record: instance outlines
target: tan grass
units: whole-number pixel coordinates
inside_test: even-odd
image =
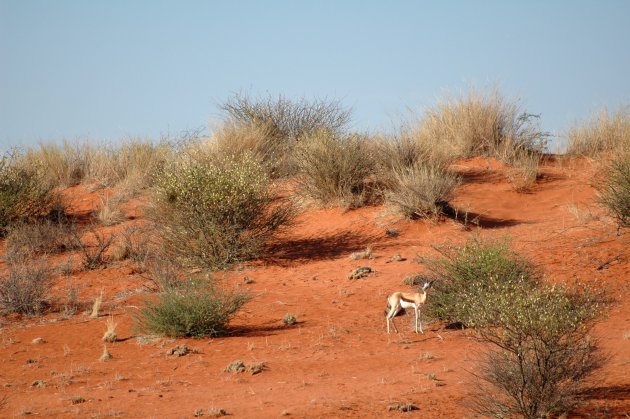
[[[104,362],[112,359],[113,358],[106,345],[104,345],[103,350],[103,352],[100,358],[99,357],[99,361]]]
[[[103,299],[103,291],[102,289],[95,299],[92,308],[90,317],[94,318],[98,318]]]
[[[568,139],[568,144],[567,153],[576,156],[582,156],[595,157],[602,154],[609,153],[615,154],[624,150],[630,150],[630,106],[625,106],[612,113],[605,109],[602,110],[590,117],[587,121],[577,124],[570,128],[567,135]]]
[[[118,324],[114,322],[113,316],[110,316],[107,320],[107,328],[102,338],[103,341],[112,343],[117,341],[117,335],[115,331]]]

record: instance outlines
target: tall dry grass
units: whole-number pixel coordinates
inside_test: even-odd
[[[594,157],[608,153],[615,154],[625,150],[630,150],[630,107],[625,106],[612,113],[605,109],[602,110],[590,117],[587,121],[577,124],[569,129],[567,136],[568,140],[567,154],[577,156],[583,156]]]
[[[526,150],[530,152],[543,153],[548,136],[538,125],[537,116],[523,111],[517,100],[504,98],[496,89],[484,94],[472,87],[466,95],[448,96],[439,100],[435,106],[425,109],[424,116],[411,130],[419,142],[431,144],[441,150],[440,154],[452,155],[458,158],[477,156],[493,156],[509,164],[516,150]]]

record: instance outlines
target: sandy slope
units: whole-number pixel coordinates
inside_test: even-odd
[[[402,415],[387,409],[390,404],[408,402],[420,406],[420,411],[404,414],[410,417],[471,417],[464,403],[475,393],[474,360],[483,350],[465,331],[445,330],[442,324],[430,324],[423,335],[412,334],[412,317],[398,317],[400,335],[386,335],[383,314],[387,294],[402,287],[403,276],[424,271],[416,257],[436,254],[433,245],[463,243],[475,233],[485,237],[511,237],[513,247],[542,267],[547,281],[562,282],[580,280],[605,287],[617,301],[594,332],[610,359],[606,367],[591,380],[585,406],[572,414],[579,417],[623,417],[630,412],[630,303],[628,299],[630,272],[630,234],[618,235],[614,224],[595,203],[595,193],[590,183],[597,169],[588,163],[568,164],[551,163],[543,168],[543,178],[532,193],[516,194],[506,180],[505,171],[497,163],[480,159],[461,162],[457,167],[466,180],[456,193],[455,205],[480,222],[468,229],[458,223],[394,222],[381,207],[344,212],[338,209],[306,211],[269,258],[246,265],[243,270],[216,274],[226,285],[248,288],[255,297],[234,320],[235,335],[218,339],[140,342],[134,336],[131,315],[142,302],[144,281],[125,261],[104,269],[55,277],[55,293],[61,297],[71,285],[79,287],[82,301],[88,302],[103,288],[106,314],[115,316],[121,341],[108,346],[114,359],[99,363],[107,316],[93,320],[83,312],[65,319],[57,313],[41,318],[2,318],[0,350],[4,362],[0,372],[0,398],[6,398],[0,416],[13,417],[28,413],[45,417],[192,417],[196,409],[222,408],[235,417],[377,417]],[[248,363],[264,361],[268,368],[258,375],[226,373],[222,370],[236,358]],[[98,201],[81,187],[70,191],[76,213],[87,213]],[[355,282],[347,279],[348,272],[360,265],[370,265],[376,272]],[[199,351],[182,357],[167,356],[166,350],[183,343]],[[372,244],[375,260],[352,261],[349,253],[364,249]],[[280,320],[287,313],[295,313],[299,322],[295,327],[285,327]],[[388,237],[384,232],[390,228],[399,228],[400,236]],[[72,405],[72,397],[83,396],[86,402]],[[64,254],[50,262],[63,263],[69,256]],[[32,385],[37,379],[46,382],[43,388]],[[245,275],[254,279],[252,284],[243,284]],[[132,206],[129,213],[140,215],[141,210]],[[400,254],[405,260],[391,261],[393,255]],[[31,343],[40,336],[45,343]]]

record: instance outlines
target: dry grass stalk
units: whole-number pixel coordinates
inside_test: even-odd
[[[93,318],[98,318],[99,316],[99,312],[102,304],[103,296],[103,291],[102,289],[100,293],[95,299],[92,307],[91,316]]]
[[[117,341],[117,336],[115,330],[118,324],[114,322],[113,316],[110,316],[107,320],[107,328],[105,333],[102,338],[103,341],[112,343]]]
[[[100,358],[99,357],[99,361],[104,362],[112,359],[113,358],[106,345],[104,345],[103,350],[103,352]]]

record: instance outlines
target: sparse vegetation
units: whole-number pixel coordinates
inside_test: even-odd
[[[289,203],[277,200],[269,190],[270,183],[263,166],[248,155],[241,159],[219,158],[194,150],[181,160],[168,167],[157,179],[157,186],[154,197],[154,205],[151,217],[157,227],[157,233],[167,252],[184,264],[205,266],[214,269],[223,269],[235,263],[258,256],[269,239],[290,222],[295,212]]]
[[[103,348],[103,352],[99,359],[100,362],[105,362],[112,359],[113,357],[109,351],[106,345],[104,345]]]
[[[104,266],[108,264],[107,252],[115,239],[115,235],[111,234],[108,235],[93,226],[88,228],[86,233],[83,233],[76,228],[71,229],[71,235],[73,246],[79,249],[83,260],[83,267],[88,270],[96,269]],[[92,236],[92,241],[87,237]]]
[[[372,268],[368,266],[365,266],[354,269],[348,276],[348,279],[353,280],[364,278],[373,272]]]
[[[172,337],[211,337],[223,335],[228,332],[227,323],[241,308],[250,299],[249,295],[239,291],[223,291],[206,282],[189,280],[180,287],[166,289],[158,295],[156,299],[148,299],[135,317],[136,323],[140,330],[145,333],[161,335]]]
[[[28,223],[23,222],[15,224],[9,228],[5,243],[6,247],[5,257],[10,263],[18,262],[25,259],[30,259],[37,255],[44,255],[50,253],[59,253],[71,247],[69,232],[69,226],[61,222],[49,220],[38,220]]]
[[[373,253],[372,248],[371,246],[368,246],[364,251],[354,252],[350,255],[350,259],[354,260],[367,259],[373,259],[374,257]]]
[[[98,318],[100,315],[100,309],[102,304],[103,298],[103,290],[100,291],[100,292],[94,300],[90,315],[93,318]]]

